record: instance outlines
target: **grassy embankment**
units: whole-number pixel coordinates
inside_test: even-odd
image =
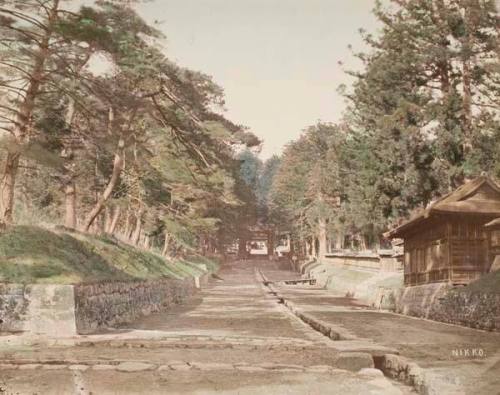
[[[460,292],[481,293],[493,293],[500,294],[500,270],[498,270],[493,272],[486,274],[479,279],[470,283],[468,286],[459,289]]]
[[[154,279],[166,277],[175,278],[182,278],[204,274],[200,264],[204,264],[209,271],[214,271],[219,263],[203,257],[191,257],[183,260],[169,261],[157,254],[136,248],[106,236],[98,236],[60,230],[48,230],[44,228],[31,226],[17,226],[8,229],[0,235],[0,282],[19,283],[42,283],[71,284],[104,281],[126,281],[142,279]]]

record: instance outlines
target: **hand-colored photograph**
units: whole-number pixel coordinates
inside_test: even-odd
[[[487,395],[500,395],[500,0],[0,0],[0,395]]]

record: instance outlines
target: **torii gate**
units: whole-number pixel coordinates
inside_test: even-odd
[[[239,240],[239,253],[240,257],[248,257],[249,253],[248,252],[247,246],[249,242],[254,242],[261,241],[266,242],[267,248],[267,256],[269,260],[272,260],[274,256],[275,246],[275,229],[272,227],[256,226],[249,229],[249,233],[247,239],[241,238]]]

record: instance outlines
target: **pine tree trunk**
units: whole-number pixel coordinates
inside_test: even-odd
[[[101,212],[96,219],[96,233],[100,235],[104,234],[105,232],[105,217],[103,212]]]
[[[24,98],[20,105],[16,116],[12,133],[16,143],[21,144],[25,143],[29,133],[29,127],[34,109],[35,103],[44,75],[44,68],[46,60],[50,54],[49,49],[49,43],[53,33],[53,28],[57,18],[59,4],[59,0],[53,0],[52,6],[48,12],[48,19],[47,28],[39,44],[39,50],[36,57],[25,92]],[[0,221],[4,224],[9,224],[13,222],[14,192],[19,163],[20,153],[15,150],[8,150],[0,187],[0,200],[1,216]]]
[[[131,233],[130,229],[131,225],[131,211],[130,207],[127,207],[127,211],[125,220],[124,229],[123,235],[126,240],[130,239],[130,235]]]
[[[247,241],[245,238],[241,238],[240,236],[238,243],[238,252],[239,258],[247,259]]]
[[[366,241],[366,237],[365,235],[361,235],[360,239],[361,249],[363,250],[367,250],[367,247],[368,243]]]
[[[71,148],[66,147],[61,150],[60,155],[63,160],[63,169],[64,174],[63,178],[63,182],[65,198],[65,226],[72,229],[76,228],[77,224],[76,215],[76,194],[75,171],[75,165],[73,161],[73,153]],[[75,112],[75,101],[71,96],[68,100],[68,106],[65,118],[66,126],[71,129],[73,123]]]
[[[463,56],[462,63],[462,74],[463,96],[463,119],[464,135],[463,150],[466,157],[472,149],[472,101],[471,78],[471,65],[470,56],[471,44],[469,28],[470,12],[470,5],[466,5],[464,11],[465,29],[465,33],[462,45]]]
[[[141,209],[137,215],[135,228],[132,235],[131,242],[133,245],[137,245],[139,241],[141,235],[142,227],[142,217],[143,213]]]
[[[2,222],[7,225],[13,223],[13,213],[14,199],[15,183],[19,165],[20,154],[15,152],[7,152],[7,156],[5,162],[1,186],[0,195],[1,200],[0,201],[1,214]]]
[[[121,210],[120,206],[117,206],[114,211],[113,214],[113,216],[109,227],[106,231],[110,234],[114,234],[118,223],[119,217],[120,219]]]
[[[343,234],[341,232],[337,232],[335,236],[335,249],[339,249],[338,250],[343,248]]]
[[[162,251],[162,255],[164,256],[168,256],[169,247],[170,241],[170,236],[168,232],[165,232],[164,243]]]
[[[318,256],[319,260],[323,260],[327,252],[327,241],[326,220],[323,218],[319,218],[318,221]]]
[[[142,229],[142,224],[140,219],[138,219],[137,222],[136,226],[132,235],[131,243],[134,245],[137,245],[139,241]]]
[[[305,241],[305,248],[306,254],[304,255],[308,256],[311,256],[312,252],[312,248],[310,243],[308,239],[306,240]]]
[[[76,186],[74,182],[71,182],[66,185],[64,190],[65,200],[65,226],[68,228],[75,229],[77,224],[76,205]]]
[[[112,174],[110,179],[104,191],[97,201],[94,207],[88,215],[85,221],[84,231],[88,231],[90,227],[96,218],[101,212],[112,193],[114,189],[118,183],[123,169],[125,150],[125,142],[123,138],[124,137],[120,137],[114,159]],[[112,122],[112,113],[110,110],[110,122]]]

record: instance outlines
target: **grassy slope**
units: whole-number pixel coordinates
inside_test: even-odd
[[[30,226],[18,226],[10,228],[0,236],[0,282],[25,283],[56,283],[65,284],[85,282],[148,279],[165,277],[182,278],[205,273],[198,265],[204,263],[209,270],[214,270],[217,264],[203,257],[189,258],[183,261],[169,262],[165,260],[159,255],[141,250],[107,237],[98,237],[75,232],[52,231],[42,228]]]
[[[462,292],[469,292],[473,293],[477,292],[486,293],[495,293],[500,294],[500,270],[498,270],[487,274],[483,276],[479,279],[471,283],[467,286],[459,290]]]

